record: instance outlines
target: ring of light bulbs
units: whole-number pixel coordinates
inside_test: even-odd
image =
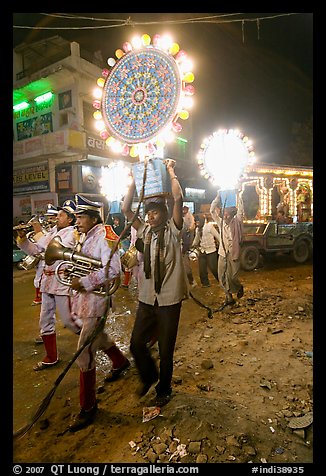
[[[194,79],[191,62],[184,50],[180,50],[179,45],[168,38],[155,34],[152,40],[149,35],[145,34],[136,38],[131,43],[125,42],[121,49],[117,49],[115,53],[116,59],[110,57],[107,61],[109,68],[102,69],[102,77],[98,78],[97,83],[98,88],[94,92],[95,99],[93,103],[94,111],[93,115],[96,120],[95,126],[101,137],[112,151],[122,155],[142,158],[154,155],[158,148],[163,147],[169,138],[183,129],[178,119],[186,120],[189,116],[188,110],[191,106],[194,89],[192,83]]]
[[[246,154],[246,159],[247,165],[252,164],[255,160],[255,154],[253,144],[249,137],[239,130],[237,129],[219,129],[207,138],[205,138],[200,147],[197,157],[197,162],[201,175],[206,179],[216,185],[217,183],[215,175],[212,172],[209,166],[207,166],[206,160],[206,156],[210,150],[211,146],[217,138],[221,138],[225,137],[232,138],[237,142],[240,147],[242,146],[243,150]],[[225,162],[224,166],[229,166],[231,165]],[[216,157],[216,160],[222,159],[220,157]]]

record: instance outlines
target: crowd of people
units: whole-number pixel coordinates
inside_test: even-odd
[[[79,389],[80,411],[69,427],[70,432],[78,431],[93,422],[97,412],[96,389],[96,352],[101,349],[111,361],[111,370],[104,380],[111,382],[121,377],[134,361],[140,381],[136,392],[140,400],[154,387],[156,394],[151,404],[161,407],[169,403],[173,395],[172,381],[174,353],[183,302],[191,296],[190,290],[196,286],[188,254],[195,249],[198,253],[198,268],[201,287],[209,286],[209,271],[225,292],[225,305],[231,305],[235,302],[233,293],[240,299],[245,291],[239,279],[239,249],[241,240],[243,209],[240,198],[238,209],[230,208],[221,209],[219,195],[212,201],[210,215],[201,216],[198,221],[183,203],[183,192],[175,172],[175,161],[168,159],[164,162],[171,186],[172,206],[168,207],[165,197],[160,195],[144,199],[144,217],[131,210],[136,187],[133,179],[123,200],[121,210],[131,228],[129,245],[136,257],[132,266],[123,266],[119,248],[119,240],[113,243],[109,240],[101,212],[102,205],[79,194],[57,207],[49,206],[47,213],[56,219],[51,229],[43,230],[38,239],[29,240],[25,229],[18,231],[17,245],[29,255],[44,255],[35,276],[35,288],[39,289],[40,305],[39,330],[45,351],[45,357],[33,367],[35,371],[42,371],[57,364],[60,360],[56,334],[56,312],[58,311],[63,324],[76,335],[76,351],[81,351],[75,361],[79,368]],[[136,277],[138,300],[134,323],[130,338],[130,360],[117,346],[102,324],[112,307],[111,294],[119,287],[120,277],[124,273],[123,285],[127,290],[132,274]],[[80,276],[68,270],[60,252],[61,248],[73,250],[76,257],[88,256],[94,265],[88,274]],[[151,348],[155,342],[158,347],[158,358],[154,357]],[[116,221],[117,237],[124,228]]]

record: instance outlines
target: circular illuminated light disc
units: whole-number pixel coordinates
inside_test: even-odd
[[[214,134],[204,149],[202,156],[206,170],[215,181],[224,189],[234,187],[247,164],[249,160],[249,153],[246,145],[240,138],[233,134],[224,133],[222,134]]]
[[[103,119],[110,135],[121,141],[131,145],[149,141],[158,135],[175,117],[182,90],[182,82],[177,64],[173,58],[164,52],[155,48],[147,48],[130,52],[122,57],[115,65],[109,75],[103,88],[102,105],[102,111]]]

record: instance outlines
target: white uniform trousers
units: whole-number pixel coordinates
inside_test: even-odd
[[[88,345],[81,353],[76,360],[76,362],[81,371],[85,372],[92,369],[96,366],[95,358],[97,349],[101,350],[106,351],[115,344],[115,343],[104,330],[101,330],[95,339],[90,346]],[[87,317],[82,319],[83,323],[82,331],[81,332],[78,343],[78,349],[82,346],[85,341],[92,333],[99,322],[101,318],[95,318]]]
[[[56,317],[56,311],[58,311],[59,316],[64,326],[77,333],[82,329],[82,322],[80,319],[73,316],[71,310],[71,297],[68,295],[55,295],[42,292],[42,300],[39,323],[40,331],[41,336],[55,333]]]

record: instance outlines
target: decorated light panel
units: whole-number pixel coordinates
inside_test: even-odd
[[[240,131],[236,129],[219,129],[202,142],[197,158],[198,166],[200,170],[200,174],[206,179],[210,181],[215,185],[219,186],[222,190],[233,189],[237,184],[238,179],[246,166],[254,162],[255,155],[252,141]]]
[[[165,141],[173,134],[178,133],[182,130],[182,125],[179,121],[186,120],[189,116],[189,110],[192,104],[192,95],[194,94],[192,64],[185,51],[181,50],[177,43],[173,43],[171,39],[157,34],[151,39],[149,35],[145,34],[123,44],[122,49],[117,49],[115,53],[116,58],[108,58],[108,67],[102,71],[102,77],[97,80],[98,87],[95,91],[95,99],[93,103],[95,110],[93,115],[96,120],[96,128],[111,150],[125,156],[144,158],[155,155],[157,150],[165,145]]]

